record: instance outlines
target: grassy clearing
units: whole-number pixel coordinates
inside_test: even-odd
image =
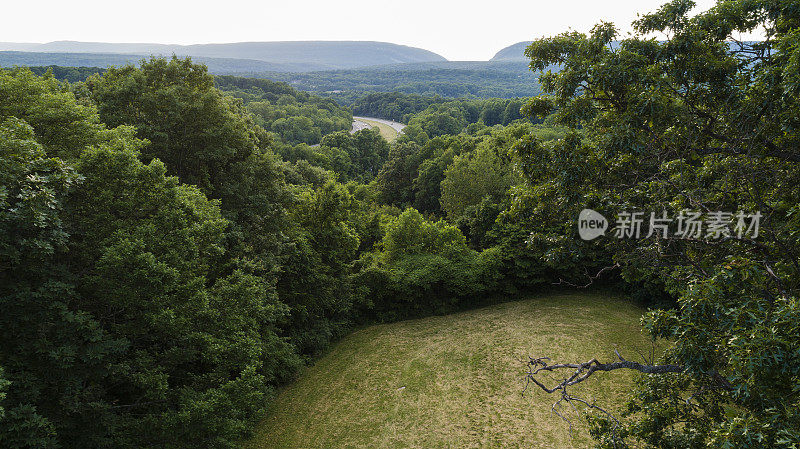
[[[615,345],[632,359],[634,348],[646,350],[651,346],[637,324],[643,311],[620,298],[585,293],[548,295],[467,312],[369,327],[349,335],[279,395],[270,414],[260,426],[250,448],[552,448],[587,447],[590,443],[587,432],[579,427],[570,439],[567,425],[549,410],[555,398],[537,390],[521,398],[524,364],[519,361],[530,355],[551,355],[558,361],[585,361],[595,356],[612,357]],[[605,405],[618,401],[631,386],[632,377],[599,373],[591,383],[574,388],[572,393]]]
[[[378,122],[370,120],[360,118],[357,120],[367,123],[373,127],[377,127],[381,136],[386,140],[390,142],[394,141],[397,137],[398,133],[395,129],[390,126],[383,123]]]

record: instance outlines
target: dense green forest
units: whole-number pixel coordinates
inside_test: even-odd
[[[290,380],[300,365],[356,324],[441,312],[471,304],[496,292],[511,291],[539,282],[540,271],[525,253],[524,231],[511,217],[491,225],[510,202],[509,189],[514,182],[508,143],[535,129],[524,121],[507,128],[476,123],[449,136],[406,135],[390,146],[374,130],[330,132],[317,147],[294,145],[290,134],[277,138],[258,124],[274,126],[274,114],[348,113],[333,103],[273,82],[214,77],[188,60],[151,59],[138,67],[111,68],[73,85],[20,68],[0,74],[3,164],[3,245],[2,319],[4,395],[3,447],[110,446],[234,447],[262,413],[274,388]],[[476,171],[486,178],[478,184],[467,178]],[[441,205],[438,185],[446,180]]]
[[[437,95],[404,94],[399,92],[374,92],[365,95],[357,99],[351,106],[354,115],[372,117],[382,118],[403,123],[407,123],[408,116],[422,111],[434,104],[444,103],[447,99]]]
[[[270,399],[339,338],[362,325],[451,312],[551,286],[613,288],[652,308],[642,319],[643,330],[666,349],[630,361],[617,352],[612,362],[549,359],[561,341],[530,355],[528,385],[554,394],[553,401],[582,412],[597,447],[697,448],[796,448],[800,443],[800,214],[800,9],[791,3],[762,0],[724,0],[707,12],[690,16],[691,1],[676,0],[636,20],[633,33],[623,40],[612,23],[600,23],[588,34],[572,32],[535,41],[525,50],[533,71],[525,92],[512,89],[512,72],[497,71],[470,85],[473,73],[439,69],[412,72],[442,78],[442,84],[410,81],[405,71],[318,72],[283,81],[214,76],[193,60],[157,58],[100,71],[62,69],[65,78],[88,74],[84,81],[60,81],[53,70],[0,69],[0,394],[0,448],[238,448],[269,409]],[[390,145],[374,129],[349,133],[352,111],[330,99],[295,89],[309,82],[325,93],[327,78],[352,83],[339,100],[361,113],[406,121],[407,129]],[[639,374],[621,415],[610,414],[604,404],[573,394],[573,385],[631,369]],[[592,241],[580,239],[576,221],[584,208],[621,220],[625,211],[642,213],[644,232],[634,238],[621,229]],[[652,231],[660,214],[683,218],[694,213],[721,225],[692,235]],[[757,28],[766,30],[765,41],[730,44],[731,37]],[[763,216],[759,233],[752,226],[725,232],[725,225]],[[605,332],[601,327],[568,332]]]
[[[348,110],[341,107],[333,100],[298,91],[286,84],[262,79],[239,78],[231,76],[217,76],[215,80],[216,86],[224,92],[243,100],[245,106],[253,116],[257,125],[277,135],[282,141],[293,144],[298,143],[318,144],[324,135],[339,131],[349,131],[352,125],[352,115]]]

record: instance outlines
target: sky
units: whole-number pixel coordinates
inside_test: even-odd
[[[614,22],[625,37],[637,15],[654,11],[666,0],[604,1],[553,0],[549,1],[522,0],[460,1],[409,0],[394,2],[355,1],[261,0],[192,1],[146,0],[117,2],[113,0],[5,1],[0,19],[0,42],[32,42],[41,43],[60,40],[181,44],[257,41],[322,40],[360,40],[381,41],[423,48],[437,53],[450,60],[488,60],[500,49],[514,43],[553,35],[570,30],[587,32],[600,20]],[[697,6],[694,13],[713,7],[714,0],[695,0]]]

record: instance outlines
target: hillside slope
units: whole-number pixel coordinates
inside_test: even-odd
[[[328,448],[368,448],[381,447],[446,448],[549,448],[588,447],[589,440],[584,428],[576,428],[574,438],[570,438],[567,424],[552,413],[550,408],[556,397],[532,390],[525,398],[521,396],[525,366],[520,361],[531,355],[549,355],[561,361],[586,361],[597,355],[609,359],[616,344],[623,355],[635,356],[634,348],[647,350],[649,344],[638,324],[642,310],[621,299],[583,293],[548,295],[457,314],[369,327],[347,336],[278,397],[272,413],[266,418],[249,447],[262,449],[323,447]],[[631,387],[630,373],[616,373],[612,376],[600,374],[589,383],[574,388],[571,393],[607,405],[613,404]]]

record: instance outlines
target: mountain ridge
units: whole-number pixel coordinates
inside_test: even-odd
[[[117,43],[70,41],[54,41],[42,44],[26,43],[0,42],[0,51],[13,51],[33,53],[62,54],[89,54],[157,56],[183,56],[261,61],[279,65],[283,64],[296,65],[293,71],[299,71],[347,69],[383,65],[416,62],[437,62],[448,61],[444,57],[428,50],[415,47],[376,41],[286,41],[219,43],[186,45],[146,43]]]

